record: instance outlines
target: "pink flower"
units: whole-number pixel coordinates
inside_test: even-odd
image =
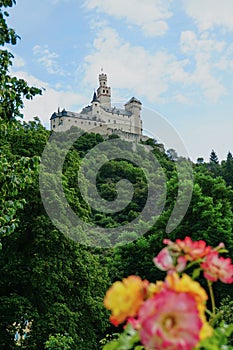
[[[158,268],[163,271],[175,271],[180,272],[184,270],[186,266],[186,260],[184,256],[182,256],[178,257],[178,259],[174,256],[172,256],[172,254],[168,248],[163,248],[160,252],[153,260],[153,261]]]
[[[181,255],[185,256],[186,260],[191,261],[197,260],[204,257],[211,251],[211,247],[206,245],[206,242],[202,240],[196,241],[192,241],[190,237],[186,236],[184,240],[178,239],[174,242],[168,239],[164,239],[163,243],[168,245],[168,249],[174,254]]]
[[[140,325],[140,329],[139,331],[142,344],[148,349],[153,350],[162,350],[166,349],[171,350],[191,350],[197,344],[200,339],[200,331],[202,327],[202,322],[200,319],[195,299],[188,293],[183,292],[179,293],[171,290],[164,289],[153,297],[144,302],[139,311],[138,321]]]
[[[188,260],[192,261],[197,260],[204,257],[205,256],[210,252],[211,248],[211,247],[206,245],[206,242],[202,240],[196,241],[192,241],[190,237],[186,236],[184,240],[177,239],[176,242],[176,243],[183,252]]]
[[[201,265],[202,269],[204,270],[204,274],[205,278],[213,282],[218,280],[218,279],[225,283],[229,283],[229,284],[233,282],[233,266],[230,258],[226,258],[220,257],[219,256],[217,251],[213,251],[207,255],[205,260]]]

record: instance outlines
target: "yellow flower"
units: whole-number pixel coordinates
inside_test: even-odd
[[[164,282],[162,281],[156,281],[156,283],[151,283],[148,285],[147,294],[147,298],[151,298],[154,295],[158,293],[162,290],[164,286]]]
[[[213,331],[212,327],[209,324],[206,319],[205,313],[206,309],[205,305],[198,304],[198,306],[199,316],[203,324],[200,333],[200,340],[210,337],[212,335]]]
[[[117,326],[119,324],[125,321],[129,317],[135,317],[147,294],[148,281],[143,281],[140,277],[136,276],[130,276],[122,280],[122,282],[118,281],[113,284],[107,292],[104,300],[104,304],[106,308],[112,311],[112,314],[110,318],[111,323]]]
[[[181,278],[179,277],[177,273],[168,274],[165,280],[165,285],[170,289],[174,290],[178,292],[188,292],[193,295],[197,303],[202,303],[202,304],[206,302],[208,298],[206,291],[204,290],[198,282],[192,280],[192,278],[186,274],[183,274]]]

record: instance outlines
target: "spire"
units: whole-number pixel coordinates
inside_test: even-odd
[[[100,102],[97,97],[97,95],[95,91],[94,90],[93,98],[91,102],[91,103],[96,102]]]

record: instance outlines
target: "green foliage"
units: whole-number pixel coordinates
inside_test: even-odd
[[[18,223],[13,235],[3,238],[3,250],[0,255],[0,291],[1,316],[3,320],[0,341],[0,347],[14,349],[13,334],[16,329],[8,327],[21,318],[33,320],[30,335],[24,342],[24,348],[32,350],[44,350],[45,342],[52,336],[69,334],[79,350],[98,349],[99,339],[103,338],[108,328],[108,317],[102,302],[104,294],[109,285],[108,272],[112,281],[132,274],[136,274],[154,281],[163,278],[163,272],[157,272],[152,260],[162,247],[162,240],[167,236],[165,229],[177,195],[178,182],[174,163],[159,151],[152,150],[160,160],[167,179],[167,198],[164,210],[153,228],[143,222],[139,224],[148,228],[147,234],[126,245],[103,251],[89,250],[66,238],[52,225],[45,212],[40,199],[38,180],[38,170],[37,161],[50,134],[36,121],[27,123],[5,123],[1,130],[0,142],[3,158],[7,160],[7,165],[3,161],[1,174],[3,197],[5,201],[8,197],[15,203],[19,200],[24,200],[22,209],[18,208],[13,217]],[[195,185],[191,205],[184,219],[177,229],[170,234],[170,238],[183,237],[192,231],[192,238],[201,239],[205,237],[209,243],[225,241],[228,251],[232,249],[232,191],[220,177],[216,178],[206,169],[202,170],[199,165],[195,169]],[[110,217],[106,214],[96,213],[82,200],[77,183],[77,175],[83,153],[88,151],[85,145],[90,141],[89,148],[99,140],[92,136],[84,135],[80,145],[75,145],[67,155],[63,168],[63,185],[68,200],[74,210],[86,220],[97,220],[103,225],[117,225],[118,214]],[[105,198],[114,197],[114,185],[124,176],[134,183],[134,201],[131,205],[131,209],[136,215],[140,212],[146,186],[145,176],[138,167],[129,162],[120,159],[108,163],[101,169],[97,179],[99,191]],[[229,294],[229,290],[223,290],[219,287],[217,291],[219,295]],[[133,237],[134,232],[124,232],[125,239]],[[125,222],[130,221],[130,216],[125,212],[122,218]],[[18,303],[9,303],[13,292]],[[14,175],[18,182],[4,181]],[[62,208],[56,208],[57,217],[62,216]],[[54,174],[46,174],[48,181],[53,181]],[[56,187],[51,195],[56,196]]]
[[[228,325],[223,322],[214,330],[214,332],[212,336],[203,340],[196,346],[194,350],[232,350],[233,348],[229,343],[229,339],[233,332],[233,324]],[[117,339],[111,341],[105,345],[104,344],[103,350],[141,350],[145,349],[140,343],[138,332],[133,329],[131,325],[127,325],[127,326]]]
[[[113,341],[118,339],[120,334],[118,333],[114,333],[110,334],[106,334],[104,338],[99,341],[100,345],[100,346],[104,347],[103,346]]]
[[[219,163],[217,155],[214,150],[212,150],[210,156],[210,163],[218,164]]]
[[[162,164],[167,177],[167,200],[163,211],[156,223],[153,227],[148,227],[147,234],[133,242],[131,242],[124,246],[115,248],[109,258],[109,264],[110,274],[112,282],[132,274],[135,274],[153,281],[163,278],[163,272],[157,272],[152,261],[153,257],[161,250],[163,246],[162,242],[164,238],[169,238],[173,240],[177,238],[183,238],[188,235],[194,240],[206,240],[208,244],[217,246],[219,242],[223,241],[228,251],[227,255],[232,258],[233,246],[233,193],[231,188],[227,186],[222,177],[216,177],[210,172],[206,164],[199,164],[194,167],[194,185],[192,199],[190,205],[184,218],[178,227],[168,235],[166,232],[166,226],[172,209],[176,200],[178,185],[179,185],[175,168],[173,165],[175,162],[168,160],[166,156],[159,153],[160,155],[160,164]],[[223,297],[227,295],[233,296],[231,286],[216,283],[215,288],[216,299],[218,305]]]
[[[233,350],[233,346],[232,346],[228,344],[228,340],[231,335],[233,332],[233,324],[227,325],[222,322],[218,328],[214,329],[214,334],[209,338],[202,340],[196,348],[195,346],[195,350]]]
[[[10,68],[12,65],[12,60],[14,56],[6,49],[0,49],[0,119],[7,121],[15,119],[17,117],[21,117],[23,116],[20,110],[23,106],[23,98],[32,99],[35,95],[43,93],[40,89],[33,87],[29,87],[25,80],[12,77],[9,73]],[[0,46],[4,46],[6,44],[10,44],[15,45],[19,36],[15,33],[14,29],[8,27],[6,19],[9,15],[7,11],[4,10],[4,8],[11,7],[17,2],[14,0],[2,0],[0,3]]]
[[[7,124],[18,116],[22,116],[19,109],[23,107],[23,97],[30,99],[37,94],[42,92],[38,89],[33,87],[29,87],[25,81],[9,75],[9,69],[12,64],[13,55],[6,50],[0,50],[0,120],[1,124],[0,129],[1,140],[0,167],[0,183],[1,187],[0,194],[0,238],[5,235],[12,233],[17,226],[18,222],[16,215],[17,211],[22,208],[25,203],[25,199],[20,197],[20,190],[24,188],[27,182],[30,181],[30,173],[33,168],[37,166],[38,162],[36,158],[31,159],[24,157],[16,158],[12,156],[10,146],[6,145],[7,136],[13,129],[17,130],[20,125],[16,122]],[[0,4],[0,45],[10,44],[15,45],[17,41],[18,37],[14,30],[7,25],[6,19],[9,15],[5,8],[11,7],[15,4],[15,0],[2,0]]]
[[[25,123],[5,123],[2,132],[0,142],[4,160],[1,164],[2,170],[0,174],[2,199],[2,208],[6,210],[9,217],[9,210],[6,204],[9,198],[15,205],[23,199],[22,207],[18,208],[13,217],[14,228],[14,234],[2,238],[3,249],[0,255],[0,301],[1,327],[0,348],[8,350],[15,349],[14,336],[15,329],[12,325],[23,317],[32,321],[30,333],[23,343],[24,349],[37,350],[44,350],[45,343],[51,335],[59,333],[63,335],[68,334],[72,337],[76,347],[81,350],[97,349],[99,339],[103,338],[105,332],[108,325],[108,318],[102,302],[104,293],[108,286],[108,279],[106,267],[100,265],[99,258],[91,253],[87,249],[66,238],[54,228],[45,212],[40,198],[38,178],[39,173],[38,158],[41,154],[50,133],[42,127],[37,119],[33,122]],[[74,169],[78,156],[77,151],[73,149],[64,172],[64,183],[69,191],[69,199],[73,201],[73,205],[77,207],[77,197],[69,190],[68,182],[69,170]],[[18,303],[13,303],[13,292]],[[12,222],[8,216],[8,226]],[[6,227],[7,222],[1,228]]]
[[[31,315],[35,316],[36,315],[31,304],[27,298],[18,294],[13,292],[9,295],[2,295],[3,291],[2,290],[0,300],[0,332],[1,336],[0,347],[7,350],[15,349],[14,336],[17,330],[21,337],[24,333],[25,326]],[[1,273],[1,277],[4,275]]]
[[[227,185],[233,186],[233,157],[231,153],[232,152],[228,152],[226,161],[223,161],[221,164],[221,174],[224,179],[225,180]]]
[[[6,17],[10,16],[9,15],[4,9],[4,8],[11,7],[15,4],[16,4],[16,0],[0,0],[0,30],[1,28],[0,35],[0,45],[4,45],[5,43],[9,43],[15,45],[18,37],[13,28],[8,28],[6,21]]]
[[[27,157],[14,157],[10,151],[10,147],[7,147],[8,142],[6,140],[14,127],[18,129],[19,123],[16,122],[14,126],[9,126],[6,124],[2,123],[1,127],[5,126],[4,133],[0,131],[1,137],[1,142],[3,146],[0,152],[0,223],[0,240],[4,235],[8,235],[13,232],[19,223],[19,219],[17,216],[18,211],[23,209],[26,201],[22,194],[23,191],[32,180],[31,175],[36,168],[38,168],[38,157],[35,156],[31,158]]]
[[[58,333],[54,337],[53,335],[49,336],[49,340],[45,342],[45,349],[50,350],[70,350],[75,349],[74,344],[72,337],[66,335],[62,335]]]
[[[145,348],[144,347],[136,343],[139,343],[139,339],[138,332],[137,332],[129,325],[128,324],[124,332],[120,335],[118,339],[114,340],[109,343],[106,344],[103,348],[103,350],[133,350],[131,349],[138,350],[142,350]]]
[[[214,319],[212,321],[213,326],[221,326],[221,324],[226,324],[228,325],[233,324],[233,302],[232,297],[231,299],[229,295],[221,300],[220,305],[216,311],[216,315]],[[230,336],[229,337],[229,344],[233,346],[233,329],[232,332]]]

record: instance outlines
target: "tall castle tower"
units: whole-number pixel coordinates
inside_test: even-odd
[[[108,85],[107,87],[107,75],[103,73],[102,73],[100,74],[99,75],[99,86],[97,90],[97,96],[100,103],[100,104],[104,106],[104,107],[111,108],[111,89]]]
[[[133,133],[141,135],[142,133],[142,121],[140,115],[142,107],[142,103],[137,99],[134,97],[132,97],[125,105],[125,110],[130,112],[131,113],[132,125],[132,129],[131,129]]]

